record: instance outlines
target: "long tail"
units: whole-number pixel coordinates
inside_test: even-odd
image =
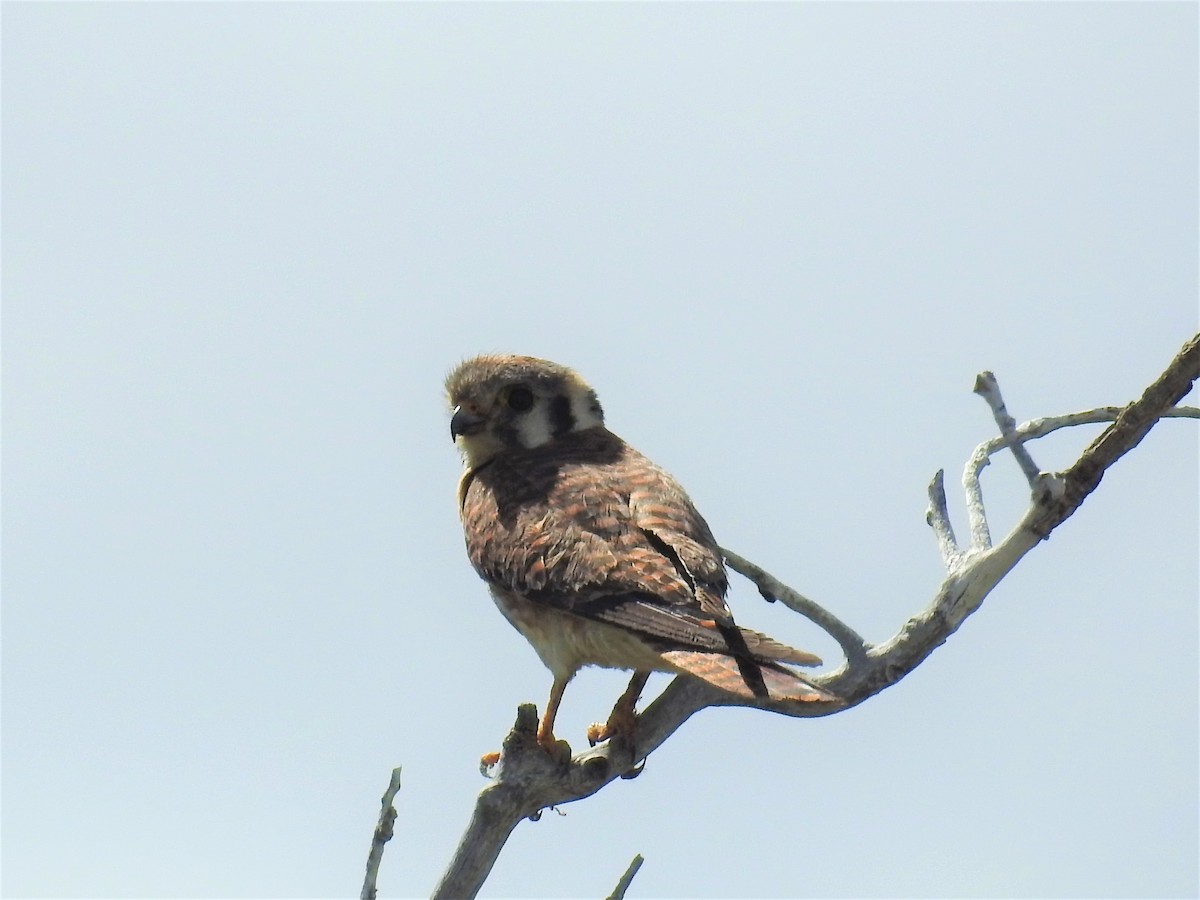
[[[776,663],[749,660],[715,652],[669,650],[661,653],[661,657],[675,670],[695,676],[720,689],[744,698],[767,697],[774,700],[806,702],[840,702],[838,697],[813,685],[787,667]]]
[[[805,666],[816,666],[822,663],[821,658],[812,653],[789,646],[761,633],[746,628],[736,627],[732,628],[722,628],[722,633],[731,649],[746,652],[754,658],[759,659]]]

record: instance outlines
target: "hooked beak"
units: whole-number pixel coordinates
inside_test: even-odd
[[[459,406],[454,409],[450,424],[451,439],[455,441],[458,436],[465,436],[478,433],[483,429],[484,419],[466,408]]]

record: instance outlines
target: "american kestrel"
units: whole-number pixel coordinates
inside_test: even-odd
[[[632,735],[635,706],[651,670],[688,674],[735,695],[793,701],[838,701],[783,664],[818,665],[820,658],[736,625],[725,601],[728,582],[721,551],[706,522],[674,478],[606,428],[596,393],[571,369],[546,360],[520,356],[483,355],[460,364],[447,378],[451,436],[463,455],[466,469],[457,492],[469,558],[506,618],[530,642],[554,678],[536,737],[548,750],[554,747],[553,725],[565,687],[579,669],[587,665],[635,670],[606,725],[588,730],[593,743],[617,733]]]

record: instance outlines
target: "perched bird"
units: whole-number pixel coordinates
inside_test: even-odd
[[[588,729],[593,743],[618,733],[631,738],[637,701],[651,670],[685,673],[735,695],[801,702],[838,702],[783,664],[818,665],[820,658],[736,625],[725,601],[728,582],[721,551],[709,527],[675,479],[607,429],[596,394],[573,370],[546,360],[512,355],[483,355],[462,363],[446,379],[451,433],[467,467],[457,490],[468,555],[507,620],[528,639],[554,678],[536,737],[547,750],[555,747],[554,722],[566,684],[585,665],[635,670],[628,689],[619,699],[607,723]]]

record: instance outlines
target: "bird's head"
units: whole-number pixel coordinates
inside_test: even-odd
[[[594,391],[571,369],[549,361],[530,357],[507,355],[482,355],[461,363],[446,379],[447,398],[452,411],[450,427],[452,438],[463,454],[469,468],[476,468],[507,449],[539,447],[570,433],[603,425],[603,413]]]

